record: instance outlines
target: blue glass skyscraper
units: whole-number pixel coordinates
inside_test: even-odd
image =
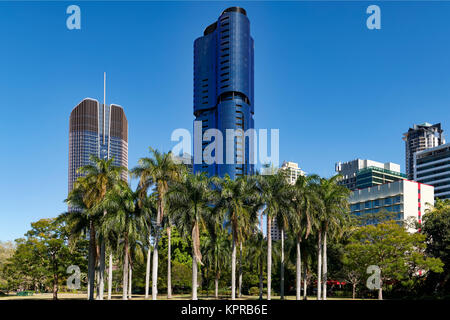
[[[254,127],[254,41],[250,34],[250,22],[244,9],[237,7],[232,7],[223,11],[218,20],[206,28],[203,36],[195,40],[194,45],[194,109],[195,121],[201,122],[201,130],[202,134],[209,129],[218,129],[223,135],[223,144],[216,144],[216,148],[223,148],[223,163],[216,163],[208,164],[204,162],[194,164],[194,172],[207,172],[210,177],[215,175],[223,177],[227,174],[233,179],[239,176],[253,174],[254,164],[250,164],[250,139],[246,138],[243,133]],[[194,138],[194,161],[198,158],[200,149],[203,155],[204,150],[212,142],[206,141],[200,142]],[[241,134],[237,134],[233,139],[226,139],[226,129],[241,130]],[[232,147],[234,160],[232,163],[226,161],[226,148]],[[200,148],[199,143],[203,143]]]

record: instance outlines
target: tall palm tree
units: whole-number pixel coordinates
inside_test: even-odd
[[[267,299],[271,300],[271,289],[272,255],[272,244],[271,231],[270,233],[273,218],[280,214],[281,211],[288,210],[290,198],[289,191],[289,185],[283,172],[272,170],[271,174],[262,175],[258,176],[258,179],[262,203],[265,205],[264,212],[267,218]]]
[[[140,190],[133,192],[125,182],[120,182],[114,188],[107,193],[103,202],[104,209],[108,210],[108,214],[102,217],[102,231],[106,234],[113,232],[119,235],[123,244],[123,299],[127,301],[129,293],[129,279],[130,277],[129,270],[131,263],[130,245],[135,246],[134,244],[139,241],[141,237],[146,238],[148,227],[147,223],[146,212],[137,207],[137,201]]]
[[[312,184],[317,182],[320,178],[316,175],[312,175],[306,176],[300,175],[295,182],[293,189],[293,198],[292,202],[293,210],[295,213],[290,221],[290,225],[296,240],[296,299],[300,301],[301,287],[301,267],[302,263],[301,258],[302,257],[301,250],[301,243],[303,238],[307,239],[311,231],[312,223],[311,211],[317,206],[318,200],[317,196],[312,187]]]
[[[73,190],[69,193],[68,197],[65,201],[69,207],[69,211],[58,218],[65,220],[70,226],[72,236],[80,236],[83,234],[89,234],[88,265],[88,282],[87,295],[89,300],[94,300],[95,262],[97,258],[96,241],[96,231],[95,227],[98,222],[99,217],[93,209],[95,204],[93,198],[87,196],[89,187],[87,179],[84,177],[80,177],[74,184]]]
[[[232,239],[232,255],[231,259],[232,265],[231,276],[232,300],[236,299],[236,247],[245,239],[245,235],[249,233],[249,229],[256,230],[258,218],[257,214],[260,204],[256,187],[255,180],[244,176],[233,180],[227,175],[222,179],[213,176],[215,207],[213,213],[220,213],[225,219],[227,227],[231,229]]]
[[[280,261],[280,297],[283,301],[284,297],[284,289],[285,283],[284,278],[285,256],[285,232],[289,227],[290,223],[294,217],[292,206],[292,200],[294,197],[294,190],[292,186],[287,182],[281,185],[284,199],[280,199],[279,203],[279,207],[277,211],[275,211],[273,217],[276,222],[281,234]],[[280,171],[279,175],[284,176],[285,179],[287,179],[285,171]]]
[[[148,195],[144,193],[139,193],[139,197],[137,203],[139,208],[145,212],[147,220],[148,230],[148,235],[145,242],[147,249],[146,267],[145,286],[145,299],[148,299],[149,295],[150,274],[151,270],[150,266],[151,264],[151,260],[152,244],[151,240],[152,236],[152,231],[156,229],[151,227],[156,224],[155,223],[157,211],[156,194],[152,193],[153,194]]]
[[[94,208],[101,206],[101,203],[104,199],[107,192],[120,180],[122,172],[127,170],[127,168],[112,165],[114,160],[115,159],[101,159],[91,154],[90,159],[90,164],[82,167],[76,170],[86,178],[82,180],[86,183],[85,196],[92,203]],[[104,288],[105,255],[106,246],[104,238],[102,234],[99,234],[100,251],[99,264],[98,294],[98,299],[103,300]],[[103,215],[106,215],[107,211],[103,210]],[[96,231],[93,227],[90,231]]]
[[[215,298],[218,299],[219,286],[219,282],[222,270],[224,266],[228,263],[230,251],[230,247],[229,234],[223,228],[220,223],[214,223],[212,228],[208,228],[209,232],[209,236],[203,244],[205,261],[210,262],[208,263],[212,268],[213,273],[214,271]]]
[[[337,183],[341,177],[340,175],[336,175],[328,179],[322,178],[320,179],[318,191],[322,206],[321,211],[321,223],[319,233],[319,248],[322,243],[322,247],[320,251],[323,255],[322,260],[323,267],[322,272],[323,281],[322,296],[323,301],[327,299],[327,238],[331,231],[335,235],[342,234],[347,217],[348,209],[348,197],[350,193],[350,190],[344,186],[338,185]]]
[[[132,170],[132,175],[139,178],[139,186],[142,193],[146,193],[150,187],[155,186],[157,201],[157,214],[153,252],[152,281],[152,299],[157,300],[157,286],[158,264],[158,246],[159,244],[162,220],[165,214],[166,196],[170,183],[173,181],[179,180],[182,175],[181,171],[183,166],[175,163],[171,152],[167,153],[162,153],[150,147],[151,158],[146,157],[139,159],[138,166]],[[171,284],[171,276],[169,272],[168,277],[168,284]],[[170,293],[171,289],[169,285],[168,289],[168,293]],[[170,265],[171,260],[169,256],[168,262]],[[169,243],[172,239],[168,239]],[[170,268],[167,269],[170,273]],[[170,237],[170,230],[168,234]]]
[[[192,300],[197,300],[197,288],[198,264],[203,265],[202,260],[202,256],[200,248],[200,230],[205,226],[205,222],[211,210],[211,199],[210,182],[205,173],[198,173],[194,175],[185,175],[181,182],[175,182],[171,185],[168,196],[170,203],[170,216],[180,233],[186,237],[190,237],[192,242]]]
[[[249,239],[249,249],[248,256],[249,258],[257,268],[259,276],[259,299],[261,300],[263,297],[263,273],[265,264],[264,261],[266,259],[267,251],[267,242],[265,241],[262,230],[254,236]]]

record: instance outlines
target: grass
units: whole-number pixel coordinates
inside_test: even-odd
[[[53,297],[52,293],[40,293],[30,296],[18,296],[14,294],[10,294],[5,296],[0,296],[0,301],[5,300],[15,300],[19,299],[34,300],[51,300]],[[58,299],[63,300],[86,300],[86,293],[58,293]],[[179,294],[173,296],[172,300],[190,300],[192,295],[188,294]],[[236,298],[236,300],[256,300],[259,298],[256,296],[243,295],[241,298]],[[211,296],[207,297],[206,295],[198,295],[198,300],[215,300],[215,298]],[[145,300],[145,295],[135,294],[132,300]],[[115,294],[111,296],[113,300],[122,300],[122,294]],[[353,300],[350,298],[340,298],[329,297],[328,300]],[[158,300],[168,300],[166,295],[158,295]],[[229,296],[219,296],[219,300],[231,300]],[[285,296],[285,300],[295,300],[295,296]],[[272,296],[272,300],[280,300],[280,296]],[[308,296],[308,300],[316,300],[316,296]],[[148,300],[151,300],[151,296],[150,296]],[[107,297],[105,294],[105,301]]]

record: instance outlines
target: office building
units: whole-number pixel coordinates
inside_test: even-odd
[[[396,214],[396,219],[403,221],[410,217],[416,218],[420,223],[425,210],[434,204],[434,187],[429,185],[407,180],[400,180],[393,182],[353,191],[349,198],[350,209],[351,213],[360,216],[371,213],[387,212]]]
[[[223,134],[223,143],[215,143],[216,148],[223,148],[223,158],[209,164],[203,160],[199,164],[197,158],[202,155],[207,147],[211,142],[205,141],[199,142],[194,136],[194,172],[207,172],[209,176],[216,176],[224,177],[226,173],[233,179],[239,176],[254,174],[254,164],[250,164],[250,146],[249,139],[244,136],[244,132],[254,127],[254,41],[250,34],[250,22],[244,9],[237,7],[232,7],[223,11],[218,20],[207,27],[202,37],[197,38],[194,43],[194,109],[195,121],[201,122],[201,128],[202,136],[209,129],[216,129]],[[236,130],[236,136],[232,139],[226,138],[226,129]],[[226,147],[234,151],[233,155],[229,155],[232,161],[227,161]]]
[[[406,165],[406,169],[407,179],[412,180],[414,175],[414,153],[420,151],[435,147],[440,145],[445,144],[445,140],[443,136],[443,131],[441,128],[441,124],[439,123],[432,125],[426,122],[419,125],[414,124],[413,128],[409,128],[408,132],[403,134],[403,140],[405,141]]]
[[[77,173],[78,168],[90,164],[89,156],[94,155],[100,158],[110,159],[114,159],[113,164],[116,166],[122,166],[128,168],[128,122],[122,107],[115,104],[108,105],[100,104],[96,99],[86,98],[77,105],[72,111],[70,115],[69,126],[69,170],[68,191],[70,192],[73,188],[73,184],[81,174]],[[127,172],[122,172],[122,179],[127,180]]]
[[[449,144],[445,144],[432,148],[417,152],[414,155],[414,180],[416,181],[434,186],[434,194],[436,198],[445,199],[450,198],[450,142]]]
[[[339,162],[335,164],[335,171],[343,177],[339,182],[339,184],[344,185],[351,190],[363,189],[369,187],[383,184],[407,178],[406,175],[400,172],[400,165],[390,162],[385,163],[369,160],[356,159],[345,163]]]

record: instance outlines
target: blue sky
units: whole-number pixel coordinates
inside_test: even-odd
[[[129,163],[132,168],[139,158],[148,155],[149,145],[167,152],[175,145],[169,139],[175,128],[192,128],[193,78],[193,41],[202,34],[204,28],[217,19],[223,9],[233,5],[244,6],[251,21],[251,33],[255,40],[255,124],[257,128],[280,128],[280,160],[296,161],[307,172],[328,176],[334,173],[334,163],[359,157],[399,163],[404,171],[404,146],[402,135],[413,123],[442,122],[444,130],[449,130],[450,72],[450,2],[300,2],[244,2],[240,1],[158,2],[8,2],[0,1],[0,106],[1,110],[0,143],[0,165],[2,169],[0,187],[0,240],[12,240],[21,236],[28,230],[30,222],[46,217],[53,217],[65,210],[64,200],[67,194],[68,160],[68,120],[72,108],[86,96],[103,100],[103,72],[107,71],[107,103],[116,103],[124,106],[129,122]],[[365,9],[371,4],[378,4],[381,9],[382,30],[367,30]],[[71,4],[78,4],[81,8],[81,30],[67,30],[65,9]]]

